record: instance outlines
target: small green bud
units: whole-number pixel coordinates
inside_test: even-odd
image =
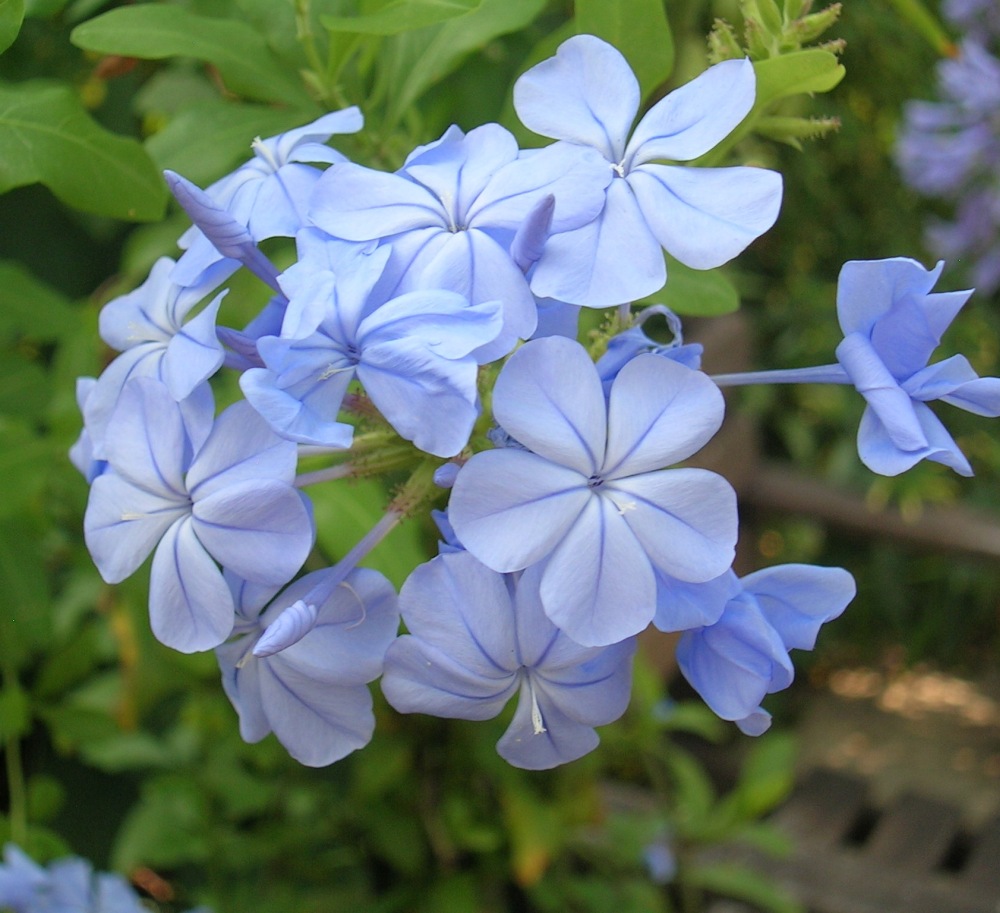
[[[800,45],[813,41],[836,23],[840,16],[842,9],[842,4],[838,2],[818,12],[799,19],[792,23],[790,31]]]
[[[788,144],[797,149],[801,149],[801,141],[820,139],[839,129],[841,121],[835,117],[818,117],[808,118],[792,116],[769,116],[760,118],[755,126],[755,132],[770,139]]]
[[[708,52],[710,63],[714,64],[726,60],[743,58],[747,53],[740,43],[732,26],[722,18],[717,18],[714,22],[712,29],[708,36]]]

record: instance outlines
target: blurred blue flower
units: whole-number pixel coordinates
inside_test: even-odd
[[[756,79],[750,60],[721,62],[656,103],[631,130],[641,102],[638,82],[624,57],[611,45],[591,35],[577,35],[561,44],[556,55],[525,72],[514,86],[514,106],[521,121],[535,133],[562,141],[555,144],[596,149],[604,162],[604,206],[585,226],[551,236],[532,276],[531,289],[539,296],[592,307],[607,307],[654,294],[667,280],[662,248],[693,269],[710,269],[729,261],[774,223],[781,202],[781,175],[758,167],[692,168],[658,162],[694,160],[710,150],[735,129],[754,105]]]
[[[618,373],[606,402],[600,376],[585,349],[573,340],[554,336],[530,341],[512,355],[495,382],[493,413],[502,430],[520,445],[475,453],[458,474],[449,503],[449,518],[461,543],[486,565],[499,572],[517,571],[544,560],[540,595],[548,617],[577,642],[590,646],[611,644],[642,631],[654,616],[656,600],[656,570],[683,580],[704,582],[724,572],[732,562],[737,528],[735,494],[724,478],[700,468],[663,469],[691,456],[710,439],[722,422],[722,395],[705,375],[657,355],[637,355]]]
[[[792,648],[813,649],[820,625],[840,615],[855,594],[854,578],[844,569],[791,564],[761,570],[739,579],[734,593],[717,623],[683,633],[677,648],[677,661],[684,676],[720,718],[735,721],[744,734],[759,735],[770,726],[770,716],[760,705],[765,695],[787,688],[795,673],[787,651]]]
[[[400,609],[409,634],[395,641],[387,653],[382,688],[391,706],[404,713],[419,712],[449,718],[484,720],[496,717],[515,694],[518,701],[513,720],[497,744],[498,753],[516,767],[544,770],[574,760],[593,750],[600,741],[593,727],[615,721],[629,704],[634,637],[605,648],[582,647],[552,625],[542,608],[539,591],[541,568],[536,566],[520,574],[503,575],[488,568],[467,552],[445,553],[414,570],[400,592]]]
[[[276,596],[276,588],[263,587],[226,575],[238,616],[232,640],[216,648],[224,689],[239,714],[241,736],[248,742],[258,742],[272,731],[293,757],[304,765],[317,767],[330,764],[370,742],[375,723],[368,684],[380,675],[386,650],[398,632],[398,610],[395,589],[382,575],[370,569],[355,569],[332,592],[327,599],[307,612],[303,599],[332,573],[332,569],[304,575]],[[257,649],[271,635],[271,652],[261,656]]]
[[[187,415],[160,381],[137,377],[126,386],[108,425],[106,448],[108,468],[93,481],[84,522],[86,544],[103,578],[110,584],[128,578],[154,549],[150,590],[150,616],[154,634],[165,644],[185,653],[213,648],[226,639],[233,627],[233,600],[216,562],[245,578],[264,585],[282,585],[298,571],[312,547],[313,529],[310,510],[303,496],[292,486],[297,460],[296,445],[276,436],[246,402],[231,405],[214,423],[211,405]]]

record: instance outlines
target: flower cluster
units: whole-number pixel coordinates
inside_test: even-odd
[[[945,13],[965,34],[955,59],[942,60],[937,67],[939,101],[912,101],[907,104],[895,154],[905,181],[921,194],[950,203],[955,208],[952,219],[935,219],[927,225],[926,240],[928,247],[942,257],[970,260],[970,274],[977,287],[989,293],[1000,287],[1000,178],[1000,61],[993,51],[1000,39],[1000,15],[995,4],[967,0],[953,0],[945,6]]]
[[[68,857],[57,860],[42,868],[12,843],[4,847],[3,861],[0,865],[0,908],[16,913],[127,913],[148,913],[148,909],[128,882],[120,876],[112,873],[95,873],[90,863],[80,857]],[[200,908],[189,913],[210,913],[206,909]]]
[[[150,615],[158,639],[181,652],[214,649],[245,740],[257,741],[272,732],[302,764],[326,765],[367,744],[374,726],[369,683],[381,675],[384,695],[397,710],[476,720],[497,716],[512,697],[518,705],[497,750],[512,764],[538,770],[576,759],[597,746],[596,730],[626,710],[637,635],[648,627],[681,633],[680,668],[717,714],[756,735],[769,725],[761,700],[793,679],[788,650],[813,647],[819,625],[841,613],[854,594],[853,579],[841,569],[788,565],[738,578],[732,570],[738,531],[736,493],[722,475],[684,464],[710,440],[724,419],[720,386],[774,380],[852,384],[869,403],[858,441],[862,457],[875,471],[895,473],[924,458],[971,470],[926,403],[938,398],[989,416],[1000,414],[1000,381],[978,378],[962,358],[927,367],[927,358],[968,294],[930,294],[938,274],[907,260],[845,266],[838,307],[845,336],[834,365],[799,372],[711,377],[700,371],[701,346],[683,342],[678,319],[662,306],[632,308],[670,282],[664,252],[694,270],[711,269],[732,259],[775,221],[781,199],[781,176],[759,167],[685,165],[717,146],[754,107],[755,73],[750,61],[725,61],[663,98],[639,118],[639,86],[622,54],[596,37],[581,35],[519,78],[513,104],[526,127],[556,142],[526,151],[498,124],[448,130],[389,175],[350,161],[324,144],[332,135],[361,129],[361,113],[348,108],[285,135],[253,142],[254,159],[205,191],[168,172],[174,194],[193,219],[178,260],[158,260],[145,284],[104,307],[101,337],[121,353],[100,376],[77,385],[85,428],[71,455],[92,486],[84,530],[93,559],[107,582],[122,581],[152,553]],[[379,522],[335,566],[298,576],[314,544],[313,514],[304,486],[403,468],[411,473]],[[415,569],[397,594],[382,574],[356,566],[401,520],[440,504],[441,554]],[[219,325],[229,277],[243,267],[261,279],[273,293],[265,308],[243,329]],[[590,351],[576,340],[580,308],[615,309],[609,330]],[[238,373],[243,399],[217,411],[211,379],[223,367]],[[260,241],[293,237],[296,262],[280,272],[259,248]],[[645,323],[649,315],[665,315],[674,340],[654,342]],[[299,472],[300,458],[329,460],[318,470]]]

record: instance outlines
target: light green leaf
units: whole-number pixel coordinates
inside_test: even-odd
[[[686,881],[703,889],[726,896],[751,902],[758,908],[775,913],[805,913],[805,908],[769,878],[742,866],[721,863],[697,867],[687,873]]]
[[[501,35],[520,30],[533,21],[546,6],[546,0],[481,0],[480,4],[470,13],[442,24],[394,36],[387,41],[382,57],[389,65],[388,82],[395,87],[387,116],[387,123],[393,126],[424,92],[454,70],[465,56]]]
[[[167,196],[165,184],[139,142],[107,132],[92,120],[69,88],[44,81],[28,81],[11,88],[0,87],[0,193],[26,184],[43,183],[64,203],[84,211],[111,217],[139,221],[158,219],[163,215]]]
[[[0,53],[6,50],[14,41],[19,34],[24,15],[24,0],[0,0]]]
[[[625,56],[638,78],[642,97],[646,98],[669,77],[673,67],[674,53],[672,33],[666,17],[663,0],[630,0],[626,2],[610,2],[606,0],[575,0],[575,20],[578,33],[595,35],[613,45]]]
[[[664,304],[679,315],[692,316],[719,316],[739,309],[739,296],[735,288],[719,270],[695,270],[666,255],[667,265],[667,282],[663,290],[650,299]]]
[[[146,141],[146,149],[161,169],[170,169],[203,186],[215,180],[233,167],[252,157],[251,144],[256,136],[267,137],[306,123],[313,115],[300,110],[276,109],[259,105],[237,104],[214,100],[183,108],[165,128]]]
[[[0,740],[13,739],[19,738],[28,732],[31,726],[31,712],[28,697],[16,679],[7,679],[4,686],[0,691]]]
[[[79,25],[71,33],[70,40],[79,47],[95,52],[157,60],[172,57],[190,57],[210,63],[217,68],[228,89],[238,94],[264,101],[279,101],[302,105],[310,105],[310,98],[297,78],[291,78],[270,49],[263,35],[242,21],[201,16],[175,5],[150,3],[118,8]]]
[[[843,78],[846,71],[833,53],[821,49],[808,49],[753,63],[757,78],[757,87],[755,109],[760,110],[778,98],[797,94],[831,91]]]
[[[350,16],[323,16],[320,21],[329,31],[377,35],[394,35],[432,25],[467,14],[478,7],[483,0],[395,0],[378,11],[368,15]]]

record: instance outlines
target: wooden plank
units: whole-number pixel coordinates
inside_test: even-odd
[[[997,909],[1000,910],[1000,818],[996,818],[974,837],[972,847],[966,864],[959,873],[959,879],[962,885],[974,890],[992,892],[997,899]]]
[[[833,846],[844,842],[863,814],[867,805],[867,787],[862,779],[845,773],[816,767],[807,773],[796,787],[788,801],[773,817],[773,822],[792,837],[820,846]]]

